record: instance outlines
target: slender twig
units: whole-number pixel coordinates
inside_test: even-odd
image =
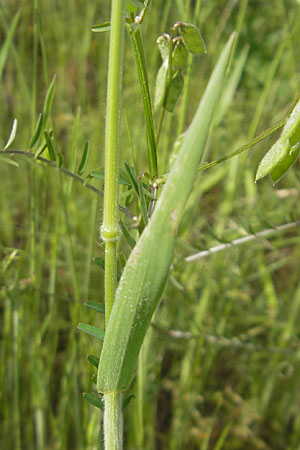
[[[288,354],[289,355],[296,354],[298,351],[298,346],[293,350],[291,350],[273,346],[265,346],[257,344],[244,340],[248,336],[237,336],[232,338],[228,338],[224,336],[207,335],[202,333],[196,334],[187,331],[168,329],[170,330],[164,328],[157,324],[152,322],[151,326],[160,333],[171,339],[178,340],[198,340],[203,339],[206,343],[217,346],[225,348],[240,349],[251,351],[264,351],[272,353]]]
[[[245,151],[256,144],[272,134],[281,127],[285,125],[287,119],[294,108],[300,97],[299,95],[298,95],[285,115],[280,121],[256,137],[246,144],[243,145],[237,149],[221,158],[208,163],[206,163],[199,167],[199,171],[205,170],[213,167],[232,158]]]
[[[44,163],[50,167],[72,178],[79,183],[91,190],[99,196],[104,197],[104,193],[92,185],[88,183],[82,178],[74,173],[63,167],[58,167],[55,162],[49,160],[41,156],[35,156],[35,154],[28,151],[10,149],[8,150],[0,149],[0,154],[3,153],[13,156],[14,155],[19,155],[27,157],[33,160],[37,160]],[[119,210],[132,219],[134,219],[134,215],[127,209],[119,205]]]
[[[202,251],[187,257],[185,259],[186,262],[192,262],[199,259],[210,255],[226,249],[231,247],[246,243],[259,238],[264,238],[273,234],[291,229],[300,225],[300,220],[280,225],[273,228],[268,229],[236,239],[230,242],[221,244],[210,248],[207,250]]]

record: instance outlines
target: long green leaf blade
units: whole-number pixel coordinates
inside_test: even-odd
[[[230,38],[222,53],[214,70],[206,90],[190,127],[186,134],[182,145],[151,219],[132,252],[127,262],[117,290],[115,300],[107,327],[98,370],[97,387],[99,392],[123,391],[129,387],[134,374],[138,356],[144,337],[164,286],[172,260],[175,238],[185,205],[193,184],[197,172],[197,168],[204,149],[216,104],[221,93],[235,35],[234,33]]]

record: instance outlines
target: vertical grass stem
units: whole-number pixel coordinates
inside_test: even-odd
[[[105,321],[107,326],[115,296],[117,281],[117,243],[119,236],[118,197],[119,146],[122,86],[123,56],[126,0],[113,0],[112,4],[108,75],[107,96],[105,158],[105,180],[104,203],[104,216],[101,228],[101,236],[105,243]],[[122,450],[123,432],[122,419],[121,396],[120,392],[111,392],[104,395],[104,438],[106,450]]]
[[[106,324],[108,321],[113,302],[116,288],[116,271],[117,267],[116,252],[116,245],[119,237],[118,212],[118,180],[119,158],[120,113],[121,109],[121,94],[122,74],[125,16],[125,0],[115,0],[112,2],[111,25],[108,76],[107,97],[106,132],[105,167],[104,217],[101,229],[101,234],[102,238],[105,242],[105,294]]]

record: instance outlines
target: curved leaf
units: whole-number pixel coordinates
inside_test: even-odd
[[[138,356],[144,337],[164,287],[173,256],[173,250],[178,227],[197,172],[197,168],[203,152],[212,120],[215,107],[221,93],[235,35],[233,34],[224,48],[211,77],[209,83],[192,122],[185,136],[183,143],[160,196],[152,217],[128,259],[118,286],[114,303],[108,323],[99,364],[97,379],[97,387],[99,392],[124,391],[129,387],[134,374]]]
[[[278,182],[286,173],[289,169],[296,161],[299,155],[300,150],[299,146],[300,144],[298,144],[294,150],[288,152],[287,154],[279,164],[272,170],[270,174],[274,184]]]
[[[90,143],[88,142],[86,142],[83,153],[81,161],[78,168],[78,174],[81,175],[83,174],[86,168],[87,163],[89,158],[90,150]]]
[[[179,22],[181,23],[176,24],[178,28],[184,42],[189,52],[198,54],[207,52],[205,43],[199,30],[195,25],[188,23],[183,23]]]
[[[32,149],[38,140],[41,134],[43,127],[43,115],[41,112],[40,115],[39,115],[35,130],[34,131],[31,140],[30,139],[29,149]]]
[[[5,149],[6,149],[11,145],[15,138],[17,129],[17,119],[14,119],[12,127],[10,134],[10,135],[4,148]]]

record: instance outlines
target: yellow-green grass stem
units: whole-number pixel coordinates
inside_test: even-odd
[[[104,202],[104,217],[101,229],[101,236],[105,243],[105,296],[106,324],[108,322],[115,295],[117,262],[116,257],[116,247],[120,232],[118,222],[118,181],[119,159],[119,146],[120,124],[121,100],[123,53],[124,40],[125,10],[126,0],[114,0],[112,3],[111,24],[109,58],[107,96],[106,130],[105,157],[105,179]]]
[[[101,236],[105,243],[105,322],[107,326],[114,300],[117,283],[117,255],[116,250],[119,237],[118,190],[119,152],[122,85],[123,52],[124,42],[125,12],[126,0],[113,0],[112,3],[108,74],[107,97],[105,144],[105,179],[104,202],[104,216],[101,228]],[[123,432],[122,419],[121,396],[119,392],[114,391],[104,394],[104,441],[106,450],[122,450]]]
[[[105,438],[104,436],[105,449],[114,450],[122,450],[123,446],[123,426],[122,403],[122,395],[119,391],[114,391],[105,394],[104,401],[105,412],[104,417],[104,422]]]

